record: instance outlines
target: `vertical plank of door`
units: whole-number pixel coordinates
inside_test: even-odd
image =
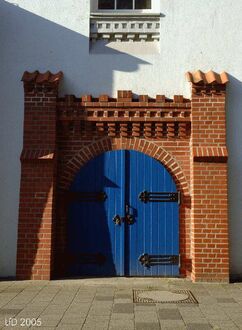
[[[139,222],[144,222],[143,233],[143,252],[141,253],[145,252],[150,254],[152,253],[151,249],[152,237],[152,230],[156,230],[156,228],[152,228],[154,219],[153,220],[151,216],[152,206],[151,202],[143,205],[143,218],[142,216]],[[140,154],[138,157],[141,159],[144,166],[144,174],[142,180],[143,180],[143,184],[144,185],[140,186],[140,191],[145,190],[151,191],[152,178],[155,174],[155,172],[153,172],[152,164],[151,161],[153,160],[144,154]],[[152,276],[154,271],[153,267],[148,268],[146,267],[140,266],[140,268],[143,273],[142,275],[148,276]]]
[[[139,193],[144,190],[156,192],[164,191],[169,192],[176,192],[176,186],[172,178],[163,165],[154,159],[144,154],[138,152],[130,151],[129,199],[131,206],[137,210],[136,222],[128,227],[129,249],[129,275],[134,276],[178,276],[179,270],[177,265],[158,265],[147,268],[141,265],[138,261],[139,255],[143,253],[158,255],[179,255],[179,227],[178,204],[171,202],[153,202],[144,203],[138,200]]]
[[[117,151],[113,152],[106,152],[107,157],[105,160],[105,173],[106,177],[111,179],[109,183],[110,187],[106,187],[108,196],[106,207],[107,219],[109,227],[110,239],[112,248],[111,252],[115,267],[116,274],[114,275],[120,276],[124,275],[124,233],[123,224],[119,225],[115,225],[113,219],[115,215],[123,216],[124,202],[124,197],[123,188],[124,184],[123,163],[123,157],[124,159],[123,151]]]
[[[120,200],[121,208],[121,212],[120,216],[123,218],[125,217],[125,213],[126,195],[126,150],[121,150],[120,153],[121,158],[120,161],[120,168],[117,169],[117,173],[121,175],[121,202]],[[126,224],[124,221],[121,225],[120,232],[120,238],[121,236],[120,243],[120,276],[124,276],[125,274],[125,260],[126,256],[125,245],[125,228]]]
[[[111,249],[106,248],[107,253],[111,255],[108,259],[113,262],[115,270],[115,274],[118,274],[119,270],[117,257],[116,254],[116,246],[117,242],[116,231],[115,225],[113,221],[113,217],[115,216],[118,211],[117,209],[117,205],[114,203],[115,199],[118,199],[118,191],[111,185],[118,185],[119,183],[117,180],[116,174],[114,166],[117,156],[118,155],[108,152],[104,154],[105,160],[104,158],[103,184],[104,190],[108,197],[105,202],[105,211],[106,213],[105,220],[107,224],[109,232],[109,237]],[[103,241],[103,247],[108,243]],[[96,170],[97,174],[99,171],[98,166]],[[111,273],[110,271],[110,275],[112,275]]]

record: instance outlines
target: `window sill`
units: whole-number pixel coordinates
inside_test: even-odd
[[[95,42],[99,40],[103,40],[113,42],[120,41],[124,42],[131,41],[146,41],[150,42],[155,41],[159,41],[160,35],[160,19],[163,15],[159,13],[130,13],[111,12],[103,12],[101,13],[91,13],[90,20],[90,38],[91,42]]]
[[[113,17],[111,18],[120,17],[125,17],[132,18],[136,17],[138,18],[149,17],[153,17],[158,18],[163,17],[163,14],[159,13],[143,12],[125,11],[118,12],[116,11],[101,11],[97,12],[92,12],[90,15],[91,18],[104,17]]]

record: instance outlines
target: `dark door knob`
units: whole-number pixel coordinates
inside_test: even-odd
[[[113,218],[113,223],[114,221],[115,225],[121,225],[122,221],[122,219],[119,215],[115,215]]]
[[[132,225],[130,224],[134,224],[135,220],[134,222],[134,216],[130,214],[127,214],[125,218],[127,224]]]
[[[126,212],[125,216],[125,219],[126,223],[130,225],[133,224],[134,224],[135,220],[133,215],[131,214],[130,213],[130,208],[131,208],[129,204],[126,204],[125,209],[125,214]]]

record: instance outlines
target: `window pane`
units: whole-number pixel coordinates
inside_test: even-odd
[[[133,0],[117,0],[117,9],[133,9]]]
[[[115,9],[115,1],[113,0],[99,0],[98,3],[98,9]]]
[[[151,9],[151,0],[135,0],[135,9]]]

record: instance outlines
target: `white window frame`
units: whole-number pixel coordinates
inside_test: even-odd
[[[103,9],[98,9],[98,0],[92,0],[91,5],[91,12],[94,13],[117,13],[115,14],[122,13],[134,13],[132,14],[141,13],[160,13],[160,1],[158,0],[151,0],[151,9],[142,9],[144,10],[138,9],[128,9],[130,10],[124,9],[114,9],[115,10],[110,9],[102,10]],[[135,4],[135,0],[133,0],[133,8]],[[116,8],[116,6],[117,0],[115,0],[115,8]]]
[[[117,4],[118,0],[114,0],[114,9],[110,9],[112,10],[116,10],[114,11],[119,10],[127,10],[127,9],[119,9],[117,8]],[[128,9],[128,10],[133,10],[131,11],[136,10],[141,10],[139,9],[135,9],[135,4],[136,0],[132,0],[132,4],[133,2],[132,7],[134,8]],[[151,7],[150,9],[140,9],[143,10],[151,10]],[[152,8],[152,0],[151,2],[151,6]],[[99,10],[101,10],[100,8]]]

